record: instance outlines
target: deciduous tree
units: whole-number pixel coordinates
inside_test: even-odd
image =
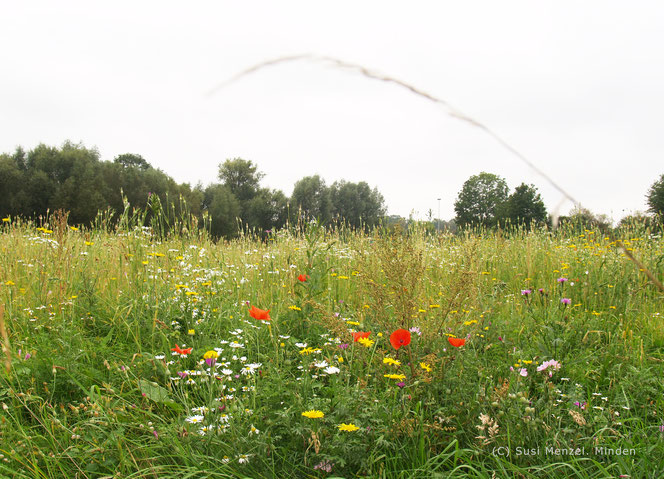
[[[455,222],[460,227],[474,225],[491,227],[496,225],[502,214],[502,208],[508,197],[508,187],[506,181],[497,175],[484,172],[472,176],[465,182],[454,205],[456,215]]]
[[[527,185],[522,182],[508,198],[504,206],[503,213],[504,217],[509,219],[512,225],[523,224],[528,228],[532,224],[544,224],[547,219],[547,212],[543,200],[534,185]]]

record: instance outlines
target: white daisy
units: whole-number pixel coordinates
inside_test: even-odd
[[[200,423],[204,420],[204,416],[202,415],[194,415],[186,418],[186,420],[188,423],[195,424]]]

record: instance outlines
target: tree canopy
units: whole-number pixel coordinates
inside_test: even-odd
[[[456,215],[455,222],[460,228],[473,225],[491,227],[497,224],[502,215],[501,208],[508,198],[508,187],[506,181],[497,175],[485,172],[472,176],[465,182],[454,205]]]
[[[662,174],[660,178],[652,184],[646,196],[648,206],[651,213],[659,215],[664,215],[664,174]]]
[[[492,173],[481,172],[480,174],[472,176],[465,182],[455,202],[455,208],[456,216],[454,220],[457,227],[480,226],[487,227],[524,225],[528,228],[532,225],[541,225],[547,223],[547,212],[543,201],[535,186],[522,183],[510,195],[506,180]]]
[[[330,189],[330,195],[332,207],[332,215],[338,219],[344,221],[352,227],[356,228],[376,226],[386,213],[386,209],[383,196],[375,187],[373,191],[366,182],[353,183],[342,180],[334,183]]]
[[[328,223],[332,217],[332,206],[330,194],[330,190],[326,185],[325,181],[317,175],[302,178],[296,182],[291,197],[291,206],[296,211],[301,210],[305,217],[314,218],[318,219],[322,223]]]
[[[219,172],[218,176],[224,185],[228,187],[233,194],[241,203],[252,199],[257,193],[259,189],[259,184],[264,174],[258,171],[258,167],[252,163],[252,161],[239,158],[230,159],[219,165]]]
[[[544,224],[547,220],[547,212],[543,200],[534,185],[527,185],[523,183],[514,189],[515,190],[507,199],[504,206],[503,213],[504,218],[510,220],[511,225],[522,224],[529,228],[532,224]]]

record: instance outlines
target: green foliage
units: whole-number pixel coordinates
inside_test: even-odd
[[[379,224],[386,212],[383,195],[375,188],[372,190],[366,182],[353,183],[343,180],[333,183],[330,189],[330,195],[332,206],[332,215],[340,221],[344,222],[353,228],[370,228]]]
[[[138,168],[142,170],[146,170],[152,167],[141,155],[135,154],[127,153],[117,156],[113,161],[115,163],[120,165],[124,168]]]
[[[26,193],[25,175],[15,158],[7,154],[2,154],[0,157],[0,197],[2,200],[0,203],[0,216],[5,217],[11,214],[20,214],[24,213],[23,206],[27,200]],[[22,155],[22,151],[18,150],[16,154]]]
[[[650,212],[657,215],[664,215],[664,173],[659,179],[652,184],[648,192],[646,197]]]
[[[219,172],[218,177],[243,206],[247,202],[255,197],[258,192],[260,181],[265,175],[257,170],[258,167],[249,160],[244,160],[240,158],[236,158],[231,160],[227,160],[222,164],[219,165]]]
[[[249,202],[246,209],[246,220],[250,227],[257,228],[260,232],[264,232],[282,228],[286,224],[288,213],[288,198],[279,190],[272,190],[265,188],[261,188]]]
[[[203,207],[210,216],[210,232],[215,237],[222,237],[231,238],[237,235],[238,231],[238,222],[241,212],[240,203],[227,185],[214,184],[207,187],[204,192]]]
[[[494,174],[483,172],[469,178],[464,184],[454,205],[456,215],[455,220],[458,227],[476,226],[491,227],[496,226],[502,215],[502,208],[508,197],[508,186],[504,179]]]
[[[291,197],[291,208],[295,210],[301,209],[306,219],[316,219],[323,224],[327,224],[332,219],[332,205],[330,195],[330,190],[326,185],[324,180],[317,175],[305,177],[297,181],[294,187]]]
[[[534,185],[527,185],[523,183],[514,189],[515,190],[507,199],[503,207],[503,211],[502,215],[503,219],[509,219],[512,225],[525,224],[526,228],[532,225],[541,225],[545,224],[547,217],[546,208],[542,199]]]

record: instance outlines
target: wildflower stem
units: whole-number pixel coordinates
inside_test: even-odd
[[[413,359],[411,347],[412,346],[408,345],[407,348],[412,376],[413,378],[416,376],[416,372]]]
[[[2,350],[5,356],[5,367],[8,374],[10,373],[11,369],[11,351],[9,339],[5,326],[4,319],[4,312],[5,308],[4,304],[0,304],[0,334],[2,337]]]

